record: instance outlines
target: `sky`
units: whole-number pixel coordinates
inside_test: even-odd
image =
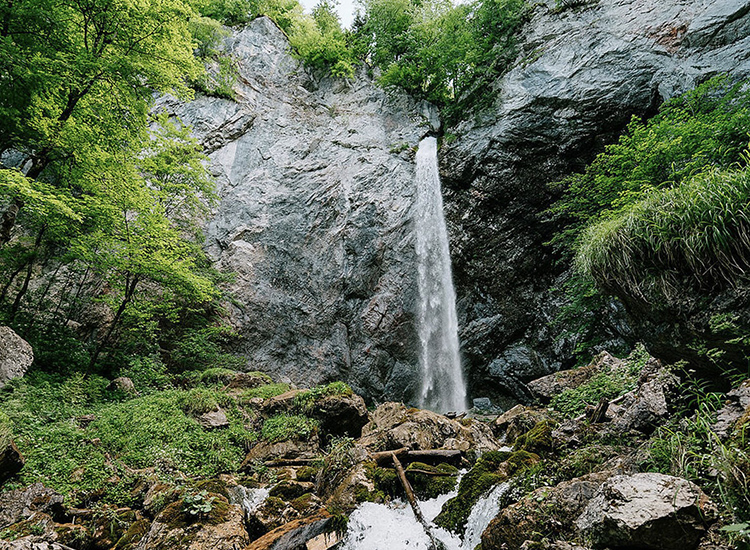
[[[337,10],[343,27],[350,27],[353,19],[356,8],[354,4],[354,0],[339,0]],[[299,0],[307,13],[311,12],[313,8],[318,2],[320,0]]]

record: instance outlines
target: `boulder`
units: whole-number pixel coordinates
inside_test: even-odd
[[[210,430],[229,427],[229,421],[223,409],[217,406],[215,410],[204,413],[200,415],[196,418],[197,422],[205,429]]]
[[[251,539],[256,539],[288,523],[317,513],[324,509],[321,499],[311,493],[306,493],[288,502],[279,497],[269,496],[258,506],[246,515],[246,525]]]
[[[0,326],[0,388],[4,387],[10,380],[23,376],[31,365],[34,359],[33,351],[30,345],[7,326]]]
[[[295,520],[281,526],[252,542],[245,550],[293,550],[306,547],[308,542],[325,533],[330,532],[331,516],[327,511],[323,510],[309,517]]]
[[[305,439],[297,438],[277,442],[261,441],[250,449],[240,467],[243,471],[252,470],[254,464],[274,460],[296,460],[298,459],[307,460],[315,458],[320,455],[321,451],[319,437],[315,432]]]
[[[0,445],[5,446],[0,449],[0,486],[7,480],[20,472],[26,462],[12,439],[4,443],[0,438]]]
[[[41,537],[33,536],[29,536],[11,541],[0,539],[0,550],[76,550],[76,549],[57,542],[50,542]]]
[[[346,437],[359,438],[362,434],[362,429],[369,421],[367,408],[363,398],[355,394],[350,395],[337,395],[327,396],[315,402],[308,415],[318,420],[322,432],[326,435],[338,437]]]
[[[590,501],[597,493],[602,483],[610,476],[612,472],[602,472],[588,475],[561,483],[553,487],[544,487],[537,489],[520,500],[502,510],[490,523],[482,535],[482,549],[496,549],[505,547],[509,550],[520,550],[526,541],[540,541],[544,538],[550,541],[559,540],[570,540],[576,535],[574,522],[586,508]]]
[[[129,395],[135,396],[140,395],[131,379],[127,377],[116,377],[110,384],[108,388],[118,390]]]
[[[296,402],[295,398],[305,390],[293,389],[276,396],[266,399],[263,403],[261,411],[264,416],[272,416],[279,413],[289,412],[296,406]]]
[[[493,421],[491,425],[493,433],[503,442],[512,444],[518,437],[530,431],[540,422],[549,419],[549,415],[543,410],[535,409],[519,404],[510,409],[499,416]]]
[[[213,499],[211,511],[204,516],[195,517],[183,510],[184,502],[180,500],[169,505],[156,517],[149,530],[138,543],[134,550],[158,550],[170,548],[179,548],[187,550],[236,550],[244,547],[251,541],[244,525],[244,514],[240,506],[230,504],[224,496],[210,493],[209,497]]]
[[[459,421],[450,419],[443,415],[426,410],[408,409],[404,404],[391,402],[381,405],[371,413],[370,422],[363,428],[360,444],[373,451],[390,450],[406,447],[411,450],[445,449],[467,451],[471,449],[478,452],[498,449],[500,445],[492,434],[491,429],[484,423],[468,420]]]
[[[271,378],[264,374],[255,372],[247,373],[237,372],[229,382],[227,386],[228,391],[251,389],[266,385],[271,383]]]
[[[728,437],[742,420],[746,422],[750,420],[750,379],[743,382],[740,386],[730,391],[726,396],[726,400],[723,407],[719,410],[716,421],[712,428],[714,432],[722,438]]]
[[[647,434],[652,433],[655,428],[667,420],[671,411],[669,404],[674,402],[678,394],[680,380],[676,375],[661,367],[660,363],[653,358],[648,361],[644,367],[636,389],[625,395],[618,404],[610,404],[607,410],[607,417],[612,418],[613,429],[623,432],[634,430]]]
[[[24,488],[8,492],[0,493],[0,529],[29,518],[35,514],[44,513],[56,518],[64,517],[64,497],[51,488],[46,487],[40,483],[36,483]]]
[[[657,473],[638,473],[640,474],[614,476],[603,484],[575,523],[582,536],[598,547],[626,547],[656,550],[689,550],[697,548],[707,528],[707,523],[716,519],[717,511],[708,498],[695,484],[684,479]]]

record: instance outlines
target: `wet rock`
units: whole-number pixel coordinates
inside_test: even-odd
[[[256,539],[290,522],[313,515],[324,509],[323,503],[319,497],[311,493],[305,493],[294,499],[286,501],[276,496],[270,496],[246,517],[246,524],[251,540]]]
[[[11,440],[4,442],[0,438],[0,445],[4,445],[4,447],[0,449],[0,486],[6,481],[21,471],[25,463],[24,459],[13,440]]]
[[[443,415],[426,410],[410,409],[400,403],[385,403],[370,414],[370,421],[362,430],[361,445],[375,451],[396,449],[406,447],[412,450],[445,449],[468,451],[470,449],[480,452],[499,449],[500,445],[492,434],[491,429],[483,423],[469,420],[459,421],[449,419]]]
[[[737,426],[742,422],[746,422],[750,421],[750,379],[744,381],[741,385],[728,393],[723,407],[719,410],[716,422],[712,428],[714,432],[722,438],[728,437]]]
[[[229,422],[225,412],[218,405],[215,410],[204,413],[196,418],[197,422],[205,429],[209,430],[225,428],[229,426]]]
[[[717,512],[704,493],[693,483],[683,479],[656,473],[638,473],[640,474],[614,476],[605,482],[577,520],[576,525],[583,537],[592,541],[596,547],[629,547],[658,550],[688,550],[696,548],[706,531],[707,523],[716,519]]]
[[[29,518],[35,514],[44,513],[56,518],[62,518],[64,514],[64,497],[52,489],[47,487],[40,483],[36,483],[24,488],[8,492],[0,493],[0,529]]]
[[[321,511],[309,517],[295,520],[277,528],[251,543],[245,550],[294,550],[306,546],[307,542],[331,530],[329,526],[332,518],[327,511]]]
[[[4,387],[10,380],[23,376],[31,365],[34,359],[33,351],[30,345],[7,326],[0,326],[0,388]]]
[[[170,504],[156,517],[148,532],[137,544],[135,550],[159,550],[169,548],[180,548],[192,550],[234,550],[245,547],[249,543],[250,539],[244,525],[244,514],[239,506],[229,504],[226,498],[220,495],[208,494],[212,500],[212,509],[204,516],[195,517],[183,510],[185,503],[181,500]]]

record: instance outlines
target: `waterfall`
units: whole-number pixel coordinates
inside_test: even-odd
[[[472,509],[467,522],[462,546],[462,550],[472,550],[481,543],[481,535],[493,518],[497,516],[500,510],[500,499],[503,495],[510,488],[510,484],[506,482],[496,486],[485,496],[478,501]]]
[[[417,318],[420,343],[421,389],[418,402],[421,407],[441,412],[466,410],[466,389],[460,362],[455,292],[453,287],[447,230],[445,222],[437,159],[437,145],[435,137],[428,137],[421,141],[416,157],[416,178],[417,190],[415,224],[418,271],[419,305]]]

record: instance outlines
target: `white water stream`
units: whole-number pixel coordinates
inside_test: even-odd
[[[456,305],[456,298],[451,275],[451,263],[438,168],[436,138],[428,137],[421,141],[416,157],[416,177],[417,193],[415,213],[416,250],[418,266],[418,283],[419,293],[418,324],[420,343],[421,390],[419,396],[419,406],[439,412],[462,411],[467,409],[466,387],[460,362]]]
[[[340,550],[430,550],[430,541],[422,526],[416,519],[409,505],[401,501],[395,501],[388,504],[363,503],[350,517],[347,532]],[[446,550],[473,550],[481,541],[481,535],[489,523],[499,512],[499,499],[508,488],[508,484],[500,484],[477,502],[468,519],[465,537],[463,541],[457,536],[443,529],[433,526],[432,533],[445,546]],[[420,507],[426,520],[432,521],[439,513],[444,503],[458,493],[454,491],[438,498],[420,502]]]

